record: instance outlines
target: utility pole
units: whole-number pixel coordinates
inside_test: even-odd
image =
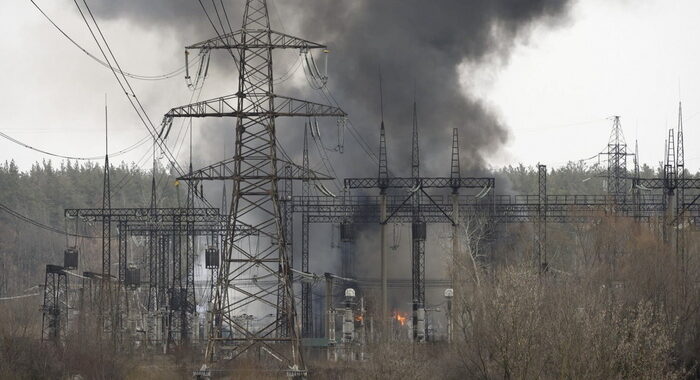
[[[685,189],[686,187],[684,161],[684,145],[683,126],[682,105],[680,101],[679,103],[677,133],[676,168],[676,176],[677,180],[676,191],[676,210],[674,218],[676,222],[674,227],[676,232],[676,254],[679,262],[685,290],[685,281],[687,273],[687,262],[685,250],[685,223],[682,215],[685,205]]]
[[[42,312],[42,341],[48,341],[58,346],[63,342],[64,337],[67,326],[68,314],[68,288],[66,272],[63,267],[55,265],[46,265]]]
[[[333,305],[333,276],[329,273],[324,273],[326,287],[325,288],[325,312],[326,319],[325,323],[326,331],[326,337],[328,340],[328,345],[327,360],[336,360],[336,352],[335,350],[336,344],[335,311]]]
[[[388,291],[388,273],[386,243],[387,207],[386,198],[386,191],[388,184],[388,167],[385,129],[383,117],[383,97],[381,87],[381,76],[380,79],[381,116],[380,133],[379,156],[378,185],[380,192],[380,251],[381,283],[381,314],[382,332],[384,340],[388,342],[390,337],[389,330]]]
[[[417,113],[415,100],[413,110],[412,161],[411,159],[412,177],[415,181],[414,195],[412,199],[412,256],[413,310],[412,318],[413,330],[413,339],[421,343],[425,338],[425,309],[424,311],[425,293],[424,283],[425,275],[425,251],[426,223],[422,220],[420,211],[421,199],[421,195],[419,143]]]
[[[459,252],[459,228],[460,224],[459,205],[459,193],[461,173],[460,168],[459,145],[458,128],[453,128],[453,135],[451,159],[451,171],[450,175],[452,190],[452,259],[455,260]]]
[[[111,204],[110,167],[108,149],[108,113],[105,95],[105,154],[104,167],[102,209],[103,213],[102,224],[102,272],[100,304],[100,320],[98,324],[100,334],[104,331],[113,328],[112,321],[113,316],[112,311],[111,276],[111,214],[110,216]]]
[[[637,186],[633,186],[633,190],[632,188],[634,198],[633,203],[635,208],[634,212],[634,216],[637,221],[641,221],[641,202],[642,204],[641,189]],[[638,142],[639,141],[635,140],[634,165],[634,181],[638,182],[640,178],[639,151],[638,150]]]
[[[285,248],[289,254],[290,267],[294,268],[293,251],[293,237],[294,233],[293,224],[294,223],[292,202],[294,181],[293,180],[293,168],[290,163],[284,166],[285,177],[283,189],[284,211],[284,223],[283,221]],[[277,297],[277,304],[282,306],[276,311],[278,320],[279,335],[284,336],[288,336],[288,322],[285,314],[282,310],[286,310],[286,300],[283,292],[278,292]]]
[[[151,194],[149,206],[150,216],[149,218],[150,228],[148,236],[148,263],[149,275],[148,292],[147,309],[149,313],[147,318],[148,344],[159,340],[159,336],[156,335],[158,323],[156,321],[159,306],[158,299],[158,277],[159,273],[158,238],[156,226],[157,222],[156,217],[157,198],[156,187],[156,173],[157,169],[156,152],[156,142],[154,138],[153,145],[152,167],[151,182]]]
[[[548,269],[547,254],[546,250],[547,240],[547,170],[546,165],[538,164],[538,205],[536,233],[536,256],[537,266],[540,274],[545,273]]]
[[[677,183],[676,178],[676,159],[674,139],[675,138],[673,129],[668,129],[668,138],[666,141],[665,153],[666,153],[664,168],[664,180],[665,184],[664,195],[664,204],[665,216],[663,219],[663,241],[666,243],[671,243],[670,231],[669,231],[674,212],[674,197],[677,195],[676,192]]]
[[[313,331],[311,285],[309,282],[301,282],[302,300],[302,337],[310,337]],[[310,249],[308,212],[302,210],[302,239],[301,270],[305,273],[309,273],[309,249]],[[307,131],[311,126],[305,124],[304,131],[304,135],[302,161],[302,165],[304,172],[309,173],[309,161],[308,140]],[[302,181],[302,195],[307,202],[310,195],[310,181],[307,176]]]

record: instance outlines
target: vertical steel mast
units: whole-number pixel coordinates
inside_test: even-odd
[[[312,308],[312,301],[311,284],[307,281],[301,282],[302,326],[302,335],[309,338],[312,334],[313,325],[312,317],[313,313]],[[305,273],[309,273],[309,266],[310,230],[308,213],[305,209],[301,214],[302,220],[301,241],[302,245],[301,250],[301,270]],[[304,132],[303,150],[302,159],[302,165],[304,172],[308,172],[309,168],[309,156],[307,131],[312,125],[305,125]],[[304,201],[304,207],[308,204],[309,195],[311,195],[309,177],[302,179],[302,194]]]
[[[234,359],[253,349],[266,353],[292,371],[305,372],[300,350],[300,328],[296,313],[291,276],[290,256],[283,227],[282,212],[278,186],[285,162],[278,159],[275,118],[282,116],[299,116],[308,117],[327,116],[346,117],[345,113],[339,108],[276,95],[273,86],[273,49],[296,49],[307,55],[311,49],[325,49],[325,46],[271,30],[266,0],[246,0],[242,29],[189,46],[187,49],[209,50],[222,49],[233,52],[238,68],[238,90],[235,94],[175,108],[164,115],[163,128],[168,130],[174,117],[236,117],[234,158],[215,164],[227,167],[226,173],[214,175],[206,167],[179,178],[185,180],[232,180],[233,186],[230,210],[224,241],[223,256],[213,293],[213,315],[205,361],[210,363],[216,359],[220,349],[228,349]],[[272,320],[256,323],[246,323],[241,314],[253,312],[276,316]],[[265,285],[250,286],[251,279],[265,278]],[[242,236],[233,233],[242,226],[251,232]],[[310,174],[302,172],[296,179],[301,179]]]
[[[685,206],[684,202],[686,182],[685,180],[684,145],[683,124],[682,105],[679,101],[677,134],[676,165],[676,177],[677,181],[676,190],[676,210],[675,215],[676,225],[674,226],[676,231],[676,248],[677,258],[684,277],[686,275],[687,265],[687,261],[685,253],[685,225],[684,220],[681,215]]]
[[[108,114],[106,100],[105,101],[105,157],[104,166],[103,189],[102,210],[105,215],[102,219],[102,278],[100,286],[101,293],[99,309],[100,321],[100,334],[103,330],[108,330],[113,327],[112,320],[112,315],[111,274],[111,214],[110,216],[111,206],[110,167],[108,149]]]
[[[544,273],[548,271],[547,250],[547,166],[538,163],[538,203],[537,214],[536,237],[536,264],[540,273]]]
[[[613,116],[613,127],[609,138],[607,155],[608,160],[607,179],[607,187],[608,193],[615,205],[624,204],[624,198],[627,190],[625,186],[627,174],[627,147],[620,122],[620,116]]]
[[[412,161],[411,159],[412,177],[416,182],[412,199],[412,281],[413,311],[412,315],[413,335],[414,340],[419,341],[423,341],[425,337],[424,322],[424,315],[425,289],[424,285],[425,275],[425,249],[426,225],[421,216],[420,209],[421,199],[420,164],[419,153],[418,126],[416,104],[414,100],[413,110]]]

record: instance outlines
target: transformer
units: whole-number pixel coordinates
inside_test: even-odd
[[[219,267],[219,252],[217,247],[209,246],[211,247],[206,248],[205,253],[205,267],[208,269],[215,269]]]
[[[140,269],[134,265],[130,265],[126,270],[125,275],[125,286],[132,288],[138,288],[140,285]]]
[[[79,264],[79,250],[75,247],[69,247],[64,252],[64,267],[66,270],[77,269]]]
[[[183,288],[169,288],[170,302],[170,310],[175,311],[180,311],[184,309],[182,308],[187,308],[187,289]]]
[[[340,240],[345,243],[352,242],[355,240],[355,234],[354,225],[350,223],[341,223],[340,226]]]
[[[417,221],[412,224],[412,238],[415,242],[416,240],[420,241],[424,241],[426,239],[427,233],[426,223],[421,221]]]

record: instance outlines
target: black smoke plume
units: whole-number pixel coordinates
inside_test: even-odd
[[[497,112],[466,91],[460,83],[461,65],[479,66],[504,64],[516,43],[526,41],[533,27],[540,24],[557,25],[567,21],[571,0],[268,0],[272,29],[329,45],[329,88],[371,150],[377,155],[380,114],[379,73],[381,67],[384,93],[384,114],[387,129],[390,171],[397,175],[410,174],[412,103],[417,102],[421,141],[422,174],[448,176],[452,128],[459,128],[463,174],[487,170],[489,153],[501,147],[508,138],[508,127],[500,121]],[[89,0],[97,17],[104,19],[126,19],[143,27],[160,28],[167,37],[180,39],[183,46],[214,36],[212,24],[220,30],[229,28],[224,17],[229,16],[234,30],[240,28],[244,1],[225,0],[226,15],[218,0],[202,0],[212,22],[207,18],[198,0],[153,0],[138,2],[123,0]],[[345,154],[328,153],[340,176],[372,177],[377,175],[377,167],[349,134],[345,133]],[[203,128],[195,150],[204,164],[222,159],[222,141],[226,142],[228,155],[232,155],[233,137],[233,122],[212,121],[217,128]],[[328,271],[338,273],[339,257],[326,254],[332,235],[326,226],[316,226],[312,235],[313,262],[310,269],[317,273]],[[365,230],[357,254],[359,278],[378,278],[377,235]],[[298,123],[279,121],[277,131],[282,146],[300,163],[302,129]],[[405,278],[410,271],[410,243],[406,230],[400,246],[392,257],[392,278]],[[427,278],[445,278],[446,249],[433,241],[428,252]],[[298,82],[295,86],[276,86],[277,93],[329,103],[325,97]],[[297,58],[293,52],[290,57],[276,56],[276,78]],[[234,75],[228,71],[228,78],[215,78],[210,80],[231,80],[230,94],[236,92]],[[332,145],[333,133],[325,132],[325,145]],[[318,163],[318,156],[312,144],[312,162]],[[226,61],[227,57],[224,53],[211,63]],[[182,60],[181,50],[173,59]],[[405,301],[410,297],[402,293],[400,298]],[[396,298],[398,307],[407,306]]]
[[[422,166],[432,175],[447,175],[449,171],[449,148],[452,128],[459,128],[463,168],[478,169],[488,167],[485,158],[507,140],[508,128],[499,119],[497,114],[478,99],[466,93],[460,82],[461,64],[482,65],[504,63],[517,40],[526,40],[533,26],[542,23],[555,25],[566,21],[571,0],[306,0],[268,1],[268,6],[273,29],[328,44],[331,49],[329,58],[330,90],[350,116],[351,121],[376,155],[379,118],[379,67],[383,73],[385,110],[391,171],[398,174],[408,174],[411,144],[412,104],[415,98],[418,105],[418,120],[420,125]],[[198,0],[154,0],[143,2],[120,0],[95,0],[90,2],[96,15],[103,19],[126,19],[145,27],[159,28],[182,39],[184,45],[208,38],[215,33]],[[235,29],[240,27],[244,1],[224,0],[225,11],[218,0],[201,0],[215,26],[221,30],[220,18],[227,30],[226,15]],[[338,168],[341,173],[358,176],[375,175],[375,165],[346,133],[347,153],[336,163],[353,162],[349,168]],[[281,128],[280,137],[298,147],[300,134],[290,134]],[[309,91],[299,88],[290,91],[302,97]]]
[[[371,136],[375,146],[379,115],[378,82],[378,66],[383,71],[385,114],[389,137],[388,143],[395,159],[390,165],[394,171],[407,172],[396,164],[410,160],[412,104],[414,96],[417,102],[423,165],[434,175],[447,175],[449,171],[449,147],[452,128],[459,128],[464,168],[483,168],[485,155],[505,142],[508,136],[507,127],[500,122],[496,113],[460,88],[459,69],[462,63],[504,62],[517,39],[527,37],[532,26],[539,22],[558,23],[567,18],[570,1],[562,0],[367,0],[351,1],[297,0],[285,5],[284,12],[296,15],[301,26],[301,35],[314,39],[327,41],[332,48],[330,71],[333,90],[354,121],[366,136]]]

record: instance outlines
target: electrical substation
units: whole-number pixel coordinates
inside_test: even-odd
[[[439,278],[426,277],[426,256],[439,231],[449,231],[444,249],[453,256],[473,243],[464,236],[465,225],[476,226],[483,232],[482,249],[485,253],[474,265],[489,267],[499,241],[507,238],[512,225],[527,226],[532,235],[531,264],[543,276],[558,275],[548,260],[547,226],[558,224],[589,224],[604,218],[621,218],[661,226],[658,231],[682,263],[686,258],[686,238],[700,221],[700,179],[686,177],[683,129],[680,106],[678,127],[668,131],[662,174],[655,178],[641,178],[637,156],[625,140],[620,117],[613,117],[605,155],[605,194],[547,194],[547,165],[538,163],[538,193],[513,195],[501,191],[496,177],[466,176],[460,165],[460,139],[458,129],[453,130],[451,146],[421,147],[420,102],[414,102],[410,165],[389,162],[387,151],[393,149],[383,120],[377,120],[378,166],[359,178],[336,178],[330,171],[310,167],[309,143],[324,131],[316,119],[329,118],[337,131],[346,128],[348,114],[336,103],[322,104],[277,94],[274,85],[273,51],[281,50],[300,55],[312,86],[323,86],[327,78],[314,60],[314,53],[325,54],[326,45],[274,31],[266,0],[246,0],[241,30],[226,32],[184,48],[187,68],[191,55],[208,65],[211,53],[218,50],[233,57],[238,71],[238,87],[231,94],[170,109],[153,129],[153,176],[150,203],[126,208],[112,207],[109,155],[105,155],[102,206],[93,208],[65,208],[66,225],[77,233],[92,225],[101,229],[101,252],[87,252],[76,243],[65,247],[63,265],[47,264],[43,291],[42,340],[60,345],[71,330],[91,328],[120,350],[169,354],[185,347],[202,353],[202,366],[194,375],[209,378],[237,360],[258,360],[295,378],[308,376],[307,360],[350,361],[372,360],[365,346],[374,342],[410,344],[450,344],[453,335],[452,302],[458,291],[449,275]],[[229,146],[231,157],[201,168],[182,167],[164,145],[176,119],[223,118],[230,120],[236,136]],[[158,154],[169,159],[180,188],[186,191],[186,203],[180,207],[159,207],[155,168]],[[281,118],[303,118],[301,163],[296,163],[278,142],[276,121]],[[331,228],[339,258],[336,272],[321,272],[314,263],[330,250],[312,246],[313,232]],[[444,161],[444,176],[426,176],[420,157],[423,149],[440,149],[450,153],[450,162]],[[398,259],[397,248],[410,257],[410,269],[399,278],[389,274]],[[221,208],[205,196],[204,184],[225,188]],[[377,276],[369,276],[364,261],[369,254],[378,261]],[[360,239],[378,239],[377,252],[365,252]],[[341,179],[344,192],[334,195],[325,184]],[[86,267],[84,257],[100,257],[100,268]],[[410,245],[399,245],[398,233],[408,230]],[[187,72],[187,80],[199,81],[205,66],[196,73]],[[391,173],[410,168],[410,176],[396,176]]]

